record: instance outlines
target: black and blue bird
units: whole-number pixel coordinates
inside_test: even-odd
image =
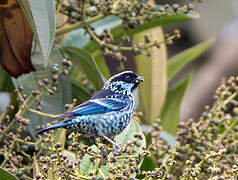
[[[135,104],[133,94],[139,83],[143,81],[143,77],[140,77],[131,71],[125,71],[111,77],[105,84],[103,88],[92,96],[89,100],[79,105],[74,108],[68,113],[60,117],[59,120],[66,118],[69,118],[65,121],[63,121],[43,129],[37,131],[37,135],[46,131],[58,128],[64,128],[78,132],[89,139],[92,143],[96,143],[94,137],[98,136],[106,140],[110,143],[114,145],[115,147],[119,147],[111,138],[123,131],[127,126],[132,118]]]

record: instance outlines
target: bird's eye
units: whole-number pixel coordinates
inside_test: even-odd
[[[131,81],[131,77],[130,76],[126,76],[125,79],[126,82],[130,82]]]

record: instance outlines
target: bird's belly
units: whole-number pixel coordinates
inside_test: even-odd
[[[103,133],[105,135],[110,137],[118,134],[124,130],[126,128],[130,121],[132,116],[132,112],[119,112],[113,113],[113,112],[109,114],[108,113],[108,117],[104,117],[101,121],[100,129]]]
[[[96,136],[94,135],[100,136],[101,134],[107,136],[113,136],[120,133],[121,132],[126,128],[130,121],[132,116],[132,111],[120,111],[116,112],[111,112],[102,114],[83,116],[79,116],[72,119],[73,123],[66,128],[68,129],[72,129],[73,131],[77,131],[83,135],[87,137]]]

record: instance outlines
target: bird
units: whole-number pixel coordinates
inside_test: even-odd
[[[96,93],[87,101],[86,101],[72,109],[71,111],[61,116],[58,120],[69,118],[65,121],[63,121],[37,131],[36,134],[40,134],[47,131],[59,128],[65,128],[65,129],[78,132],[88,139],[91,143],[96,144],[95,137],[100,137],[104,139],[110,143],[117,148],[121,147],[110,138],[114,136],[121,133],[127,126],[130,122],[132,118],[135,105],[134,97],[133,95],[139,84],[144,81],[144,77],[138,76],[132,71],[125,71],[111,77],[104,85],[103,88]]]

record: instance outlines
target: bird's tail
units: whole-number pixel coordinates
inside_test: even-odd
[[[61,128],[63,128],[69,125],[70,123],[71,125],[71,121],[62,121],[64,122],[60,122],[51,126],[41,129],[36,132],[36,134],[40,134],[47,131],[54,129]]]

